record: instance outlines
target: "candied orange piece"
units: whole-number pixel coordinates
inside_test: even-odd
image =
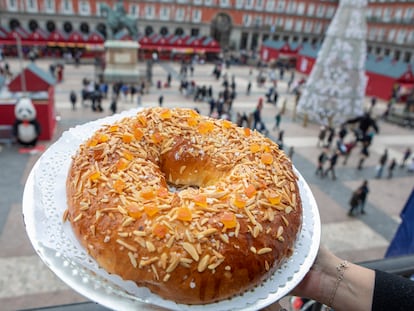
[[[165,225],[157,223],[158,224],[155,224],[152,230],[154,235],[161,239],[165,237],[165,236],[168,232],[168,228]]]
[[[114,184],[114,189],[117,193],[121,194],[124,188],[125,188],[125,184],[121,179],[117,179]]]
[[[130,161],[134,158],[133,154],[128,151],[125,151],[123,154],[123,155],[126,159]]]
[[[117,163],[116,166],[116,167],[118,171],[121,170],[125,170],[127,167],[129,163],[130,162],[123,158],[120,158]]]
[[[109,127],[109,132],[112,132],[110,133],[118,131],[119,127],[120,126],[115,125],[113,125]]]
[[[101,176],[100,172],[96,172],[92,173],[89,177],[89,179],[93,182],[97,181],[100,177]]]
[[[141,191],[141,197],[146,200],[150,200],[154,198],[155,198],[155,194],[153,190],[151,189],[145,189]]]
[[[177,215],[177,219],[184,221],[191,221],[192,219],[192,215],[191,210],[187,207],[180,207],[178,210]]]
[[[98,139],[99,143],[103,143],[109,140],[109,136],[105,134],[100,134]]]
[[[245,189],[245,193],[248,198],[250,198],[254,196],[257,192],[256,188],[251,184],[246,188]]]
[[[251,135],[251,131],[250,128],[244,128],[244,132],[245,136],[249,137]]]
[[[163,109],[160,114],[160,118],[163,119],[168,119],[172,117],[172,115],[171,110],[167,109]]]
[[[137,219],[141,218],[142,214],[142,213],[137,205],[131,205],[127,207],[128,215],[133,218],[136,219]]]
[[[122,137],[123,142],[126,143],[130,143],[134,137],[133,135],[128,133],[124,133]]]
[[[231,128],[232,126],[232,122],[231,122],[228,120],[223,120],[222,122],[222,126],[227,129]]]
[[[266,144],[263,148],[264,151],[266,152],[270,152],[270,147],[267,145]]]
[[[207,207],[207,197],[205,195],[199,194],[197,195],[195,195],[193,199],[194,199],[195,204],[202,207]]]
[[[157,205],[153,204],[149,204],[151,205],[146,205],[144,206],[144,210],[147,215],[151,217],[158,213],[159,209]]]
[[[201,134],[206,134],[210,132],[214,129],[214,123],[209,121],[205,121],[205,122],[200,123],[198,127],[198,132]]]
[[[271,204],[274,205],[280,204],[281,200],[281,196],[278,194],[274,192],[270,192],[270,191],[266,193],[265,194],[265,195]]]
[[[155,133],[151,136],[152,140],[155,144],[159,144],[161,141],[162,143],[163,137],[160,133],[156,132],[158,133]]]
[[[98,140],[97,138],[94,138],[90,139],[87,145],[89,146],[87,147],[93,147],[97,145],[98,144]]]
[[[230,229],[236,227],[237,223],[235,214],[230,212],[226,212],[221,216],[220,220],[223,224],[225,228]]]
[[[145,116],[141,115],[140,116],[139,114],[138,119],[142,125],[142,126],[146,127],[147,125],[147,120]]]
[[[137,128],[135,128],[133,134],[136,140],[141,140],[141,138],[142,138],[144,134],[141,129]]]
[[[233,201],[234,205],[238,207],[239,208],[244,208],[246,206],[247,202],[240,194],[236,194],[236,195]]]
[[[261,150],[261,146],[255,143],[254,143],[250,145],[250,151],[253,153],[255,153]]]
[[[189,117],[187,120],[187,124],[192,127],[197,125],[198,122],[197,121],[195,118]]]
[[[160,187],[157,191],[157,196],[161,198],[166,198],[168,195],[168,189],[164,187]]]
[[[190,110],[189,112],[191,117],[194,118],[198,118],[199,116],[199,114],[194,110]]]
[[[272,164],[273,162],[273,156],[269,153],[263,153],[261,157],[261,162],[264,164]]]

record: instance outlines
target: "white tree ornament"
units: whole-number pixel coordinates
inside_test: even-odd
[[[305,114],[310,118],[320,123],[333,125],[338,124],[349,118],[362,114],[366,83],[365,69],[366,49],[366,36],[367,30],[365,16],[365,9],[367,5],[367,0],[341,0],[334,17],[326,33],[324,41],[318,54],[316,62],[304,87],[298,103],[298,112]]]

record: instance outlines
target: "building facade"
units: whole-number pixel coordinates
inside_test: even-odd
[[[320,43],[328,26],[336,11],[339,1],[319,0],[162,0],[158,1],[146,0],[123,0],[127,13],[138,18],[139,32],[146,35],[156,33],[167,35],[211,36],[219,42],[221,46],[233,50],[256,51],[262,42],[268,39],[281,40],[300,43],[305,42]],[[0,0],[0,25],[7,29],[21,27],[30,31],[40,28],[50,32],[57,30],[68,33],[77,30],[86,34],[92,31],[98,31],[105,34],[105,18],[99,10],[101,2],[112,6],[116,0],[99,1],[95,0]],[[368,26],[367,43],[368,52],[378,56],[388,56],[393,59],[408,62],[414,62],[414,0],[399,1],[385,0],[369,0],[366,12]]]

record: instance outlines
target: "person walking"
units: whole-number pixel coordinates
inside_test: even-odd
[[[336,180],[335,168],[338,158],[340,154],[340,152],[339,150],[335,150],[332,155],[329,159],[329,165],[328,169],[323,173],[324,178],[330,172],[331,172],[333,181],[334,180]]]
[[[404,153],[400,167],[401,168],[405,167],[406,163],[406,162],[409,158],[411,156],[412,152],[411,148],[407,148]]]
[[[76,110],[76,106],[77,98],[76,92],[72,90],[70,93],[70,101],[72,106],[72,110]]]
[[[274,132],[275,130],[280,128],[281,116],[281,111],[280,111],[276,114],[275,119],[275,123],[273,129]]]
[[[159,107],[162,107],[163,106],[164,96],[162,95],[160,95],[158,99],[159,105]]]
[[[359,202],[360,212],[361,214],[365,214],[365,204],[368,193],[369,193],[368,180],[364,180],[360,187],[358,189],[360,194],[359,195]]]
[[[323,148],[325,145],[325,137],[326,139],[327,130],[326,126],[322,125],[320,128],[320,130],[318,136],[318,141],[317,146],[320,147],[322,146]]]
[[[360,196],[361,192],[359,188],[352,193],[352,194],[351,198],[349,202],[350,206],[350,208],[348,212],[348,216],[354,216],[354,211],[357,210],[360,203]]]
[[[324,164],[328,158],[327,153],[327,151],[325,147],[321,152],[318,157],[318,161],[317,168],[315,172],[316,175],[321,175],[319,176],[323,177],[324,169],[323,170]]]
[[[397,162],[395,158],[393,158],[390,163],[388,167],[388,179],[391,179],[393,175],[394,170],[397,164]]]
[[[385,166],[388,159],[388,151],[389,150],[385,149],[383,154],[381,156],[379,160],[379,164],[377,168],[377,171],[376,178],[378,178],[378,179],[382,177],[382,174]]]
[[[369,152],[368,147],[369,149],[369,143],[365,142],[364,141],[360,154],[360,159],[357,168],[358,170],[362,170],[364,161],[369,157]]]

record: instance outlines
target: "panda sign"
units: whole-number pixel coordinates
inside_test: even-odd
[[[31,147],[35,147],[37,143],[40,132],[40,125],[36,118],[36,111],[34,106],[29,98],[21,98],[18,102],[15,107],[15,115],[16,119],[13,126],[13,133],[18,143],[24,146]]]

